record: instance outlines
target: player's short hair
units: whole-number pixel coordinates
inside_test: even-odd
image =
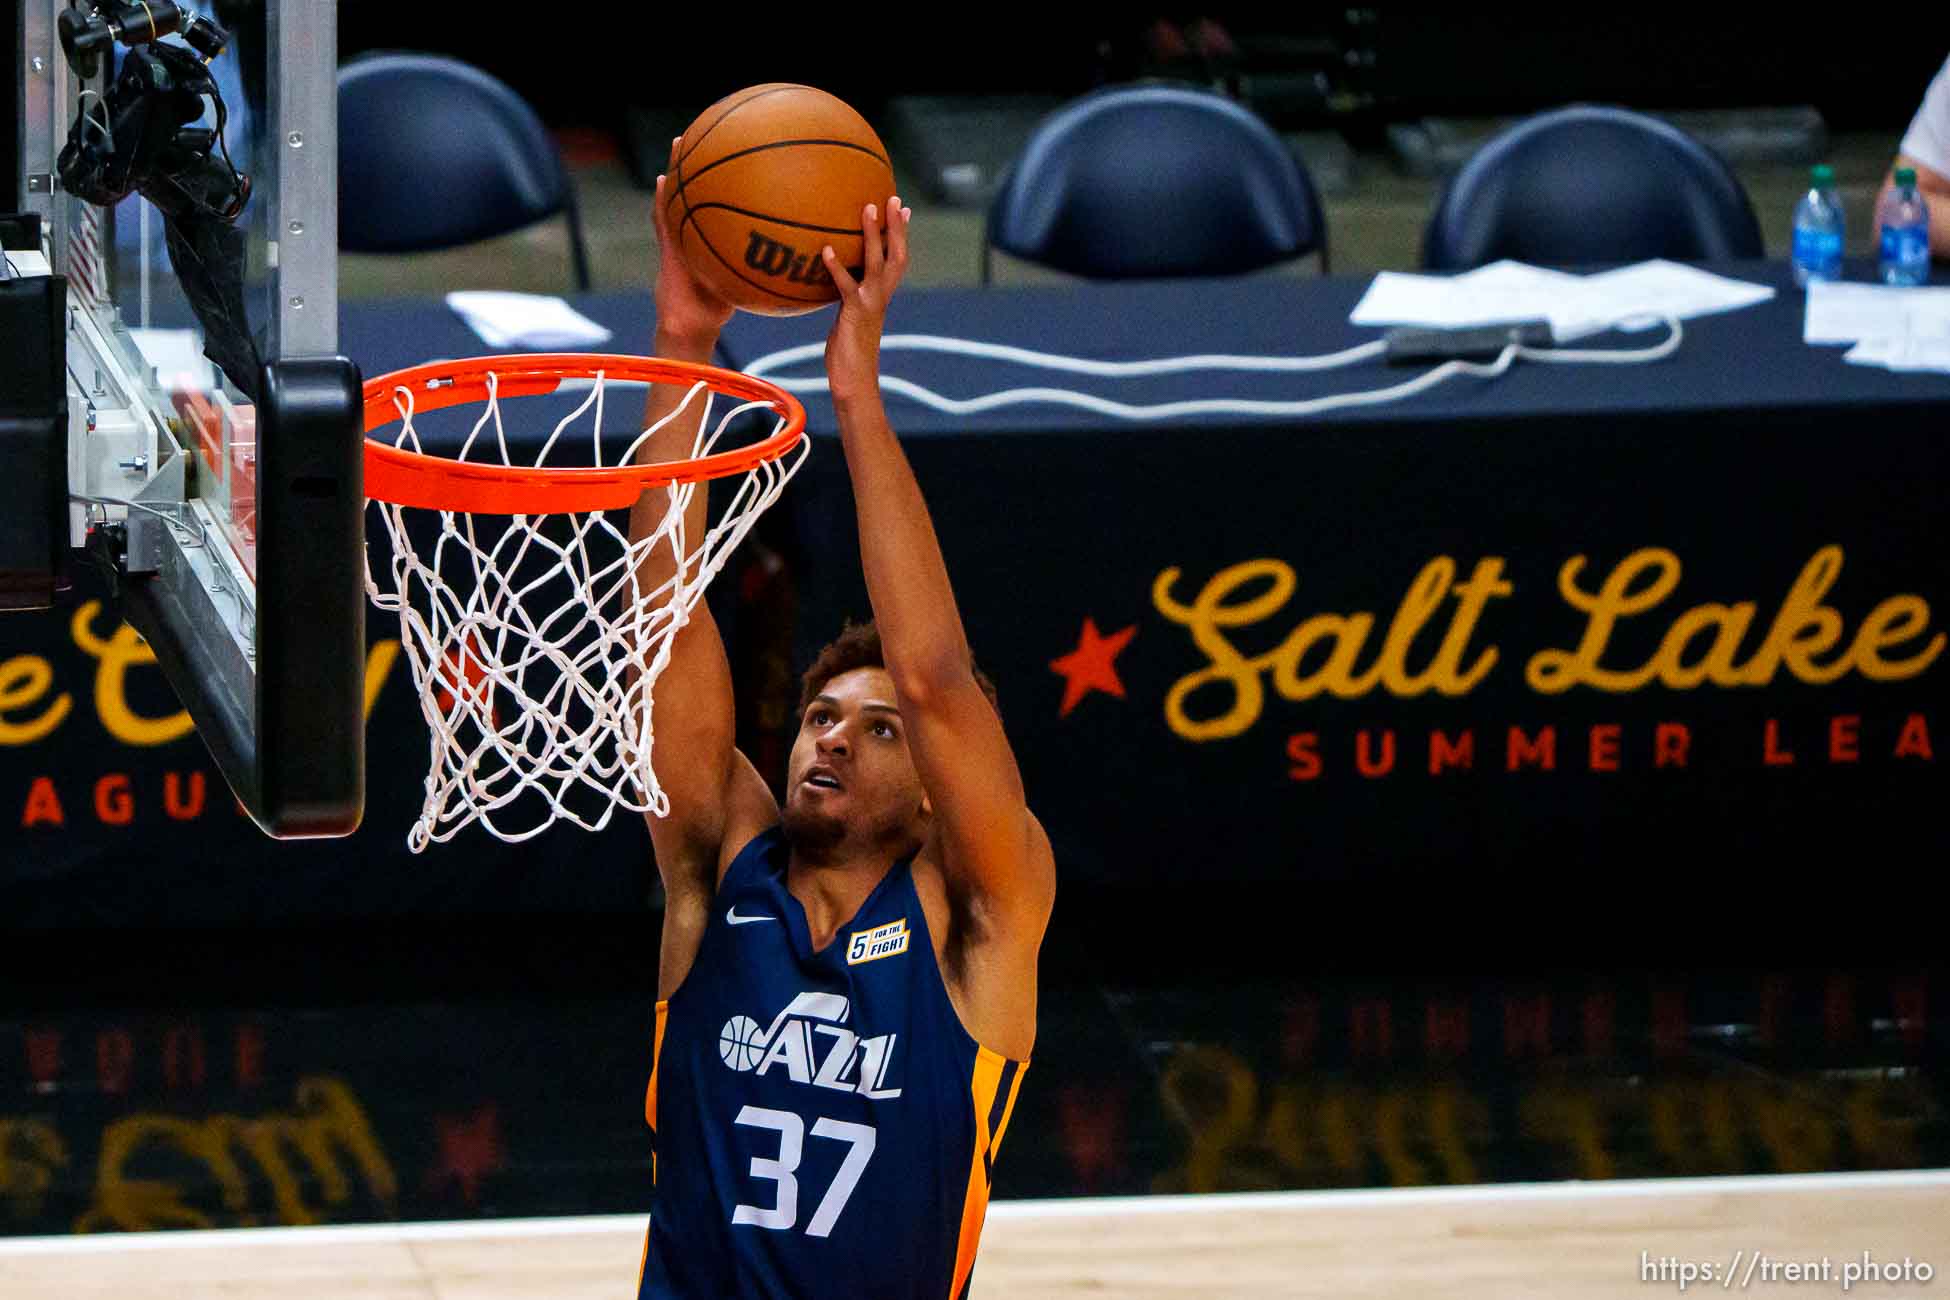
[[[833,678],[848,672],[867,667],[886,668],[881,639],[875,621],[848,623],[837,637],[822,649],[802,677],[802,690],[797,711],[800,716]],[[988,676],[971,663],[970,667],[976,682],[993,707],[1000,713],[996,688]]]

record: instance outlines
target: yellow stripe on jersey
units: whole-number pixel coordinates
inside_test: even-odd
[[[668,1001],[663,1000],[656,1003],[655,1034],[653,1048],[653,1063],[646,1094],[645,1113],[647,1123],[654,1133],[656,1128],[657,1076],[667,1019]]]
[[[1006,1061],[1002,1057],[986,1048],[978,1048],[971,1084],[975,1132],[970,1171],[959,1235],[956,1262],[950,1296],[959,1297],[971,1272],[985,1216],[988,1188],[989,1115]]]
[[[645,1110],[646,1120],[654,1135],[657,1124],[657,1077],[667,1020],[668,1000],[661,1000],[656,1005],[656,1014],[653,1049],[653,1061],[646,1093]],[[647,1229],[639,1269],[639,1291],[647,1264],[649,1237]],[[653,1149],[652,1158],[652,1182],[656,1184],[657,1156]]]
[[[988,1203],[992,1164],[1028,1064],[1015,1062],[979,1045],[971,1083],[975,1140],[958,1241],[957,1254],[950,1297],[963,1296],[973,1267]],[[997,1121],[998,1102],[1002,1103]]]

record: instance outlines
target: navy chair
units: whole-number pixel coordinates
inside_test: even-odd
[[[358,58],[338,70],[339,248],[354,252],[393,253],[445,249],[512,232],[560,213],[567,218],[576,287],[586,291],[591,283],[575,192],[555,145],[532,108],[506,84],[469,65],[445,56],[388,52]]]
[[[1423,266],[1433,270],[1461,270],[1507,258],[1540,265],[1624,263],[1656,258],[1688,262],[1762,257],[1762,236],[1747,194],[1725,162],[1695,138],[1655,118],[1613,107],[1577,106],[1548,112],[1526,119],[1487,142],[1446,185],[1424,235]]]
[[[1065,106],[1039,124],[1005,178],[988,212],[982,251],[981,282],[990,283],[992,248],[1053,269],[1093,279],[1236,275],[1316,252],[1327,270],[1327,227],[1313,183],[1292,151],[1255,113],[1214,93],[1173,86],[1139,85],[1097,91]]]

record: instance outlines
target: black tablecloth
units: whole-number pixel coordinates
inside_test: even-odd
[[[1935,747],[1945,719],[1940,608],[1950,592],[1939,509],[1950,472],[1950,377],[1868,370],[1800,342],[1803,298],[1777,266],[1715,268],[1781,289],[1767,304],[1690,322],[1677,355],[1643,367],[1522,363],[1498,379],[1461,378],[1399,403],[1299,419],[1210,415],[1145,425],[1046,404],[954,417],[894,396],[888,407],[928,495],[978,659],[997,678],[1032,802],[1050,825],[1069,878],[1152,883],[1346,881],[1413,903],[1510,889],[1585,909],[1667,900],[1905,898],[1949,847]],[[1202,353],[1318,355],[1377,336],[1345,322],[1365,278],[901,294],[886,327],[1114,361]],[[1287,400],[1386,385],[1416,373],[1379,364],[1299,376],[1212,374],[1115,382],[889,348],[882,369],[954,398],[1048,383],[1139,404],[1218,396]],[[810,427],[822,438],[790,497],[801,661],[846,618],[868,613],[830,404],[809,396]],[[737,317],[722,344],[735,365],[817,338],[826,322]],[[1604,632],[1588,607],[1610,578],[1614,604],[1641,606]],[[1645,347],[1661,334],[1604,335],[1579,346]],[[1591,667],[1565,670],[1582,643]],[[1647,675],[1663,644],[1671,666]]]
[[[1936,747],[1944,720],[1939,607],[1950,592],[1940,525],[1950,379],[1858,368],[1800,342],[1801,298],[1775,266],[1716,268],[1783,289],[1771,303],[1690,323],[1677,355],[1647,367],[1519,365],[1499,379],[1461,378],[1402,403],[1303,419],[1204,417],[1141,425],[1048,405],[951,418],[898,398],[889,404],[928,496],[979,660],[996,678],[1033,804],[1051,829],[1066,882],[1156,887],[1304,884],[1371,891],[1410,910],[1511,890],[1578,910],[1677,909],[1712,896],[1901,905],[1947,850]],[[113,674],[110,610],[68,617],[11,624],[4,655],[44,659],[54,684],[0,715],[18,728],[61,697],[69,711],[51,731],[0,748],[24,846],[8,862],[9,915],[27,923],[272,920],[335,915],[634,907],[650,886],[646,835],[626,817],[592,843],[568,831],[513,849],[482,837],[414,859],[402,847],[425,770],[425,739],[403,663],[375,681],[367,825],[350,844],[272,845],[234,815],[193,735],[158,740],[102,721],[102,701],[123,690],[144,718],[172,711],[151,667]],[[1114,360],[1201,353],[1317,355],[1377,336],[1345,323],[1366,277],[992,291],[902,291],[888,328]],[[786,562],[726,615],[740,660],[746,742],[777,763],[797,670],[845,618],[867,615],[848,489],[827,403],[808,398],[815,453],[754,545]],[[957,397],[1050,382],[1140,403],[1219,395],[1289,399],[1391,384],[1417,372],[1373,364],[1319,374],[1076,381],[994,362],[888,351],[883,369]],[[489,351],[439,301],[346,305],[341,346],[370,375],[432,358]],[[1576,684],[1563,671],[1594,621],[1576,606],[1629,568],[1625,605],[1659,581],[1672,589],[1611,631]],[[823,335],[827,313],[784,321],[739,316],[724,334],[722,356],[736,365]],[[654,336],[647,292],[578,297],[577,308],[617,332],[609,350],[643,351]],[[210,786],[195,817],[183,817],[197,771]],[[1634,678],[1666,641],[1666,677]],[[1646,346],[1658,332],[1593,340],[1592,346]],[[1325,934],[1329,908],[1299,932]]]
[[[1938,402],[1950,397],[1950,377],[1904,374],[1843,363],[1845,348],[1802,345],[1803,295],[1780,264],[1761,262],[1702,268],[1778,290],[1775,297],[1756,306],[1684,322],[1685,340],[1677,354],[1653,368],[1522,363],[1499,379],[1460,377],[1397,404],[1343,410],[1305,421],[1308,426],[1586,414],[1601,416],[1801,407],[1832,408],[1867,402]],[[901,290],[889,310],[887,334],[940,335],[1106,362],[1199,355],[1320,356],[1379,338],[1382,330],[1348,324],[1348,316],[1372,280],[1364,275],[1303,280],[1287,277],[979,290]],[[1028,366],[887,350],[882,373],[907,377],[955,399],[1027,385],[1058,385],[1137,405],[1220,396],[1265,400],[1293,400],[1387,386],[1420,373],[1378,362],[1308,375],[1214,373],[1111,380],[1055,374]],[[889,411],[903,437],[982,433],[1129,432],[1138,426],[1066,407],[1028,404],[974,415],[947,415],[895,397]],[[743,368],[777,350],[822,339],[830,313],[794,318],[734,317],[720,344],[730,364]],[[1572,347],[1642,348],[1660,341],[1663,328],[1579,340]],[[833,431],[830,404],[815,395],[806,401],[814,430]],[[1211,426],[1212,417],[1191,416],[1165,422],[1182,428]],[[817,361],[777,373],[816,376]]]

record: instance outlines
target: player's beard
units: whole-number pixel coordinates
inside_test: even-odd
[[[847,828],[846,820],[838,815],[806,807],[805,800],[789,799],[782,813],[782,827],[788,842],[802,859],[814,861],[826,858],[845,840]]]
[[[898,856],[908,837],[908,820],[896,812],[889,812],[878,824],[860,827],[841,816],[809,806],[809,800],[794,798],[788,800],[781,814],[781,823],[786,839],[802,860],[815,863],[833,858],[851,836],[867,846],[885,846],[890,860]]]

